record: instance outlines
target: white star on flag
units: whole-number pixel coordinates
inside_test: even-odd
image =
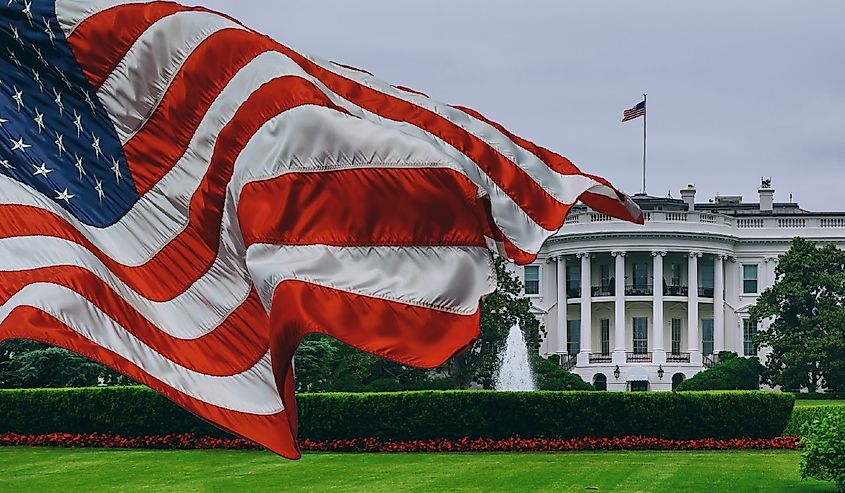
[[[58,149],[58,153],[61,158],[62,153],[65,152],[65,146],[63,142],[63,135],[62,135],[57,132],[56,134],[58,138],[53,142],[57,145]]]
[[[44,114],[39,112],[40,111],[36,108],[35,110],[36,116],[34,120],[38,127],[38,133],[40,134],[44,128],[44,124],[43,120]]]
[[[13,146],[11,150],[13,151],[18,150],[20,150],[25,153],[27,148],[31,148],[32,146],[24,142],[22,137],[17,141],[10,139],[11,143],[12,141]]]
[[[116,159],[112,158],[112,170],[114,173],[117,181],[120,181],[121,177],[121,172],[119,163]]]
[[[95,190],[97,193],[100,201],[101,203],[104,196],[103,184],[102,181],[95,177]]]
[[[75,155],[76,160],[74,165],[78,171],[79,173],[79,179],[81,180],[83,176],[85,173],[83,165],[83,159],[77,155],[75,153],[74,157]]]
[[[40,167],[36,166],[35,168],[36,170],[33,174],[33,176],[43,175],[46,178],[48,174],[52,172],[54,170],[46,168],[46,163],[42,163]]]
[[[17,104],[17,108],[19,112],[24,104],[22,99],[23,95],[23,92],[17,89],[16,86],[13,86],[14,95],[12,97],[15,101]]]
[[[73,194],[69,194],[67,188],[66,188],[61,192],[60,193],[57,189],[56,191],[57,195],[55,199],[58,200],[63,200],[67,203],[69,203],[70,199],[74,198],[76,196]]]

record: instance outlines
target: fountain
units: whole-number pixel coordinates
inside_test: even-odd
[[[517,323],[511,327],[506,342],[505,349],[500,356],[499,367],[495,379],[494,389],[498,391],[531,391],[536,389],[533,373],[530,366],[528,351],[522,331]]]

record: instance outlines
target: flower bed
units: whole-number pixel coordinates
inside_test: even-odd
[[[304,451],[338,452],[529,452],[611,450],[791,450],[799,449],[799,437],[753,438],[674,440],[650,437],[632,436],[631,437],[566,439],[540,438],[473,439],[465,438],[454,440],[441,439],[396,441],[373,438],[358,438],[342,440],[301,440],[300,445]],[[85,434],[54,433],[41,435],[28,435],[5,433],[0,436],[0,446],[36,446],[137,449],[224,449],[257,450],[263,449],[253,442],[238,438],[224,438],[202,437],[191,434],[182,434],[136,437],[93,433]]]

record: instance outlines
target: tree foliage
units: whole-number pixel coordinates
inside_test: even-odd
[[[131,383],[130,379],[110,369],[67,350],[32,341],[22,340],[11,340],[0,345],[0,388],[44,388],[67,387],[83,387],[101,385],[117,385]]]
[[[755,357],[747,358],[740,357],[734,352],[723,351],[719,353],[719,362],[711,368],[707,369],[680,383],[676,390],[682,391],[689,390],[758,390],[763,367]]]
[[[807,389],[812,393],[823,387],[835,392],[845,390],[845,253],[832,245],[817,246],[814,242],[796,236],[788,252],[780,257],[776,270],[776,283],[762,293],[749,313],[754,320],[771,319],[769,326],[758,333],[758,343],[772,348],[766,363],[766,377],[769,382],[789,390]]]

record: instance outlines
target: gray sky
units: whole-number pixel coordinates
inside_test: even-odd
[[[642,92],[648,92],[648,193],[663,196],[694,182],[699,200],[738,193],[755,202],[760,176],[772,177],[777,201],[788,201],[790,192],[805,209],[845,211],[845,1],[634,1],[600,2],[594,1],[408,0],[319,0],[297,1],[257,0],[194,0],[226,13],[298,50],[366,69],[386,81],[420,90],[441,101],[473,107],[518,134],[566,156],[587,171],[603,175],[630,194],[641,189],[642,119],[620,124],[622,111],[640,101]]]

